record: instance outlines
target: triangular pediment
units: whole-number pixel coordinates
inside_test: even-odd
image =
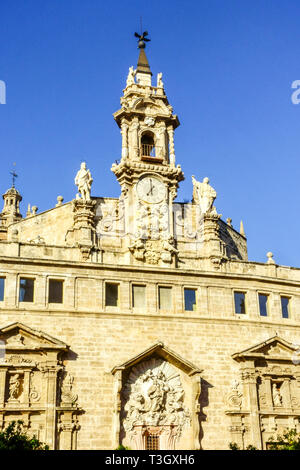
[[[165,346],[163,342],[159,341],[153,345],[139,354],[130,359],[122,364],[113,368],[111,373],[114,374],[119,370],[124,370],[129,368],[143,361],[148,358],[155,356],[162,358],[167,361],[171,364],[184,371],[188,375],[192,375],[203,372],[197,367],[188,361],[184,359],[176,353]]]
[[[44,350],[65,351],[69,348],[67,344],[53,337],[42,331],[33,329],[19,322],[17,322],[0,329],[0,340],[4,342],[6,351],[40,351]]]
[[[232,357],[239,362],[244,361],[250,359],[265,358],[267,360],[275,360],[292,361],[292,356],[298,348],[283,339],[277,335],[265,341],[247,349],[241,352],[233,354]]]

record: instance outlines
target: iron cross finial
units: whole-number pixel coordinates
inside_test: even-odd
[[[12,176],[12,187],[15,187],[15,179],[19,176],[16,173],[14,167],[13,169],[10,173]],[[13,166],[17,165],[14,162]]]

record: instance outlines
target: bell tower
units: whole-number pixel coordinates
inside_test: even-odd
[[[125,88],[121,100],[121,109],[114,113],[114,118],[121,130],[122,140],[122,150],[120,162],[112,165],[112,170],[120,183],[122,192],[121,197],[124,202],[126,231],[132,243],[129,248],[136,260],[153,263],[172,263],[175,259],[176,248],[174,240],[172,203],[177,194],[178,183],[184,179],[180,165],[175,165],[174,131],[179,125],[179,120],[168,100],[166,96],[162,79],[162,73],[157,73],[157,83],[153,87],[152,80],[152,74],[145,51],[145,42],[150,41],[147,37],[149,33],[145,32],[141,35],[134,33],[138,40],[139,56],[136,70],[130,66]],[[169,255],[157,254],[164,251],[162,244]],[[149,250],[158,253],[147,257]]]

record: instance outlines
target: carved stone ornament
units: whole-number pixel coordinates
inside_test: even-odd
[[[137,237],[137,238],[134,239],[129,247],[129,249],[132,253],[135,258],[142,261],[144,260],[145,248],[145,244],[143,240]]]
[[[161,240],[144,240],[138,237],[134,239],[129,247],[129,249],[137,260],[145,261],[150,264],[158,264],[160,260],[164,262],[171,263],[173,255],[177,255],[178,251],[174,246],[174,242],[173,237],[169,236],[168,238]]]
[[[172,236],[167,237],[169,238],[163,240],[162,243],[162,250],[161,257],[162,261],[167,262],[171,262],[172,260],[172,255],[176,255],[178,252],[178,251],[174,246],[174,240]]]
[[[31,402],[36,402],[40,401],[41,396],[37,389],[35,385],[34,384],[31,388],[29,395],[29,398]]]
[[[9,380],[9,400],[11,401],[17,400],[21,392],[21,381],[20,374],[12,374]]]
[[[184,426],[190,425],[190,412],[184,404],[185,393],[181,383],[180,374],[167,362],[161,359],[151,359],[151,360],[141,363],[132,369],[124,388],[123,397],[125,403],[123,424],[125,432],[132,432],[136,426],[175,426],[177,431],[176,436],[180,435]]]
[[[144,119],[144,124],[149,127],[153,127],[155,123],[155,119],[156,118],[152,117],[149,116]]]
[[[65,373],[65,374],[61,379],[61,406],[76,406],[76,403],[78,399],[78,395],[73,393],[72,389],[73,387],[74,378],[71,374],[67,373]]]
[[[150,264],[154,264],[152,265],[158,264],[159,261],[161,257],[161,252],[155,249],[155,243],[151,242],[147,242],[147,248],[145,252],[145,258],[147,263]]]
[[[232,388],[230,392],[226,395],[225,400],[230,409],[241,409],[242,403],[242,398],[243,396],[240,390],[239,383],[237,380],[234,380],[232,384]]]
[[[20,355],[13,354],[5,358],[5,360],[1,362],[12,365],[21,366],[31,365],[35,366],[36,364],[36,362],[29,358],[20,356]]]
[[[124,221],[125,209],[123,200],[121,200],[116,203],[109,202],[102,204],[97,210],[96,214],[100,219],[98,224],[96,230],[99,236],[108,234],[112,235],[119,236],[124,234]],[[122,187],[123,195],[125,191],[126,193],[126,188],[125,184],[123,189]]]

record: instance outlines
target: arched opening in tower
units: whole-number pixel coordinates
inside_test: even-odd
[[[144,133],[143,134],[141,138],[141,156],[144,157],[156,157],[155,147],[154,134],[148,131]]]

